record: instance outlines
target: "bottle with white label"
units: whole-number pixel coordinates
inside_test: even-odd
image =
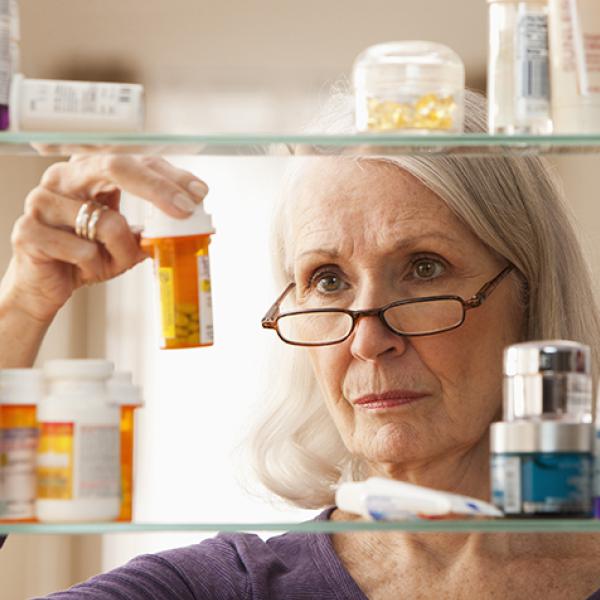
[[[144,127],[144,92],[141,84],[33,79],[24,78],[22,74],[14,74],[10,89],[10,126],[13,131],[36,131],[135,132],[142,131]]]
[[[153,257],[159,311],[160,331],[160,348],[165,349],[188,348],[213,345],[213,321],[209,251],[210,237],[214,232],[211,215],[205,213],[202,202],[188,219],[178,219],[168,216],[153,206],[149,207],[141,242],[142,248]]]
[[[521,134],[548,134],[552,132],[549,71],[548,26],[548,11],[547,0],[488,0],[489,8],[488,98],[488,128],[490,133]]]
[[[56,522],[81,521],[103,521],[116,519],[120,509],[120,409],[110,402],[106,383],[114,371],[113,363],[105,360],[83,360],[53,360],[44,364],[44,372],[48,385],[48,392],[41,401],[38,411],[39,437],[37,468],[37,492],[36,511],[39,521]]]

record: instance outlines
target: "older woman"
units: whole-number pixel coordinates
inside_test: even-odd
[[[278,371],[275,394],[255,435],[254,454],[259,475],[270,490],[302,507],[327,507],[319,519],[356,519],[333,506],[333,484],[375,474],[488,499],[488,426],[500,416],[502,351],[505,345],[528,338],[575,338],[597,348],[600,333],[587,270],[549,172],[540,160],[528,158],[321,157],[297,160],[274,224],[275,256],[282,292],[263,322],[277,331],[290,350],[288,370]],[[52,597],[59,598],[507,598],[584,599],[600,587],[600,541],[595,535],[421,534],[364,532],[337,534],[286,534],[264,542],[251,534],[222,535],[201,544],[135,559],[125,566]],[[48,323],[77,286],[115,276],[143,259],[136,239],[118,213],[118,189],[128,189],[180,217],[207,192],[202,182],[162,161],[93,157],[52,167],[29,197],[13,238],[15,254],[1,288],[1,322],[5,365],[30,365]],[[94,196],[110,206],[97,224],[98,243],[75,237],[72,226],[83,200]],[[454,294],[464,300],[460,314],[440,310],[435,301],[396,305],[399,300]],[[482,100],[468,94],[467,129],[484,130]],[[342,131],[349,126],[350,112],[341,104],[321,129]],[[322,308],[336,309],[317,319],[309,311]]]

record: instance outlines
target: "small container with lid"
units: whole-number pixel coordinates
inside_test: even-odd
[[[164,349],[188,348],[213,345],[213,328],[211,282],[209,256],[210,237],[214,232],[211,216],[205,212],[202,202],[190,217],[183,219],[176,219],[165,214],[154,207],[150,205],[141,241],[142,248],[153,257],[155,277],[158,291],[158,305],[160,309],[161,338],[160,347]]]
[[[493,502],[509,516],[565,516],[582,517],[589,516],[591,512],[593,427],[591,423],[592,406],[589,347],[572,341],[556,340],[516,344],[504,349],[504,421],[492,424],[490,432],[492,491]]]
[[[359,131],[421,133],[455,133],[463,131],[465,71],[460,57],[451,49],[443,45],[425,41],[399,41],[379,44],[369,47],[359,55],[354,64],[353,74],[356,108],[356,126]]]
[[[36,481],[36,456],[38,435],[36,411],[44,392],[42,371],[37,369],[0,369],[0,505],[0,520],[19,521],[30,521],[35,519]]]
[[[135,413],[136,409],[143,406],[143,400],[140,386],[133,385],[131,372],[115,372],[108,384],[108,391],[110,402],[120,408],[120,451],[121,479],[120,487],[121,495],[121,506],[118,521],[132,521],[132,511],[134,484],[134,435]]]
[[[38,482],[36,509],[39,521],[53,522],[86,521],[105,521],[117,519],[120,509],[120,408],[110,402],[106,383],[113,373],[113,364],[105,360],[49,360],[43,367],[48,389],[38,408],[39,438],[37,472]]]

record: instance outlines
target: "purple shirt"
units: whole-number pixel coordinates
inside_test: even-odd
[[[264,541],[255,534],[223,534],[197,544],[152,555],[139,556],[120,568],[94,577],[63,592],[54,593],[46,597],[56,600],[239,600],[245,599],[259,600],[368,600],[344,567],[334,550],[330,536],[324,533],[287,533]],[[318,516],[317,520],[327,520],[333,509],[329,508]],[[600,600],[600,590],[591,595],[588,600]]]
[[[198,544],[135,558],[122,567],[94,577],[65,591],[46,596],[55,600],[226,600],[258,599],[315,600],[367,600],[365,596],[341,563],[333,548],[330,535],[322,533],[288,533],[264,540],[253,534],[219,534]],[[329,508],[318,516],[317,520],[327,520],[333,509]]]

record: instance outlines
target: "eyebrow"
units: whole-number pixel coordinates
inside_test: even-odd
[[[460,240],[445,233],[444,232],[423,234],[401,239],[397,244],[395,244],[389,253],[392,254],[426,241],[437,240],[443,240],[452,245],[456,245],[460,244]],[[341,257],[339,250],[334,247],[318,247],[310,249],[304,251],[295,258],[298,259],[308,256],[320,255],[335,260]]]

